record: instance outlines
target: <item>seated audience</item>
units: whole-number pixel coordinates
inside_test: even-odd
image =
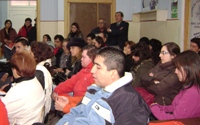
[[[95,36],[93,33],[89,33],[91,34],[88,34],[86,38],[87,40],[86,41],[88,45],[93,45],[93,44],[92,40],[96,37]]]
[[[56,58],[56,60],[52,60],[52,65],[57,68],[59,67],[60,63],[60,58],[63,52],[62,45],[64,38],[62,35],[56,35],[54,38],[54,42],[55,46],[54,51],[54,55]]]
[[[124,70],[125,57],[122,51],[120,51],[116,48],[112,47],[105,47],[99,50],[94,61],[94,65],[91,71],[93,77],[96,85],[91,85],[88,90],[80,104],[76,107],[71,109],[69,113],[64,115],[59,121],[56,125],[62,125],[66,124],[70,125],[74,124],[75,125],[81,124],[94,125],[112,125],[110,124],[119,125],[130,125],[134,124],[139,125],[147,125],[150,112],[148,107],[144,101],[138,93],[133,89],[131,84],[132,82],[132,77],[131,73],[125,73]]]
[[[130,68],[130,73],[131,71],[134,79],[133,80],[133,86],[136,87],[141,87],[140,78],[143,74],[147,72],[154,67],[154,64],[151,58],[150,53],[149,46],[144,42],[140,42],[136,44],[133,49],[132,56],[132,57],[134,61],[134,63],[131,69]]]
[[[67,37],[68,39],[77,38],[83,38],[83,34],[82,34],[78,23],[75,22],[71,24],[71,30]]]
[[[200,86],[200,66],[199,68],[200,61],[200,57],[196,53],[189,50],[184,52],[183,52],[176,57],[173,61],[176,67],[176,68],[175,72],[178,77],[178,78],[182,85],[182,88],[179,93],[175,97],[173,100],[171,105],[166,106],[162,106],[156,103],[152,104],[151,106],[151,110],[155,117],[161,120],[179,119],[196,117],[200,117],[200,92],[199,94]]]
[[[50,68],[51,66],[51,57],[53,56],[53,52],[52,52],[50,47],[46,44],[42,42],[33,42],[31,45],[31,54],[34,58],[37,64],[36,69],[36,76],[39,81],[41,84],[44,90],[45,96],[45,116],[49,111],[51,106],[51,102],[52,84],[52,79],[51,74],[52,72]]]
[[[174,98],[178,93],[180,89],[181,85],[176,74],[175,73],[175,67],[172,61],[180,52],[180,48],[179,47],[176,43],[172,42],[171,42],[164,44],[162,48],[159,57],[160,55],[161,60],[154,68],[140,76],[140,81],[143,87],[150,93],[156,96],[154,101],[161,105],[171,105],[171,103]]]
[[[22,52],[26,51],[29,52],[30,51],[30,47],[29,44],[28,39],[24,37],[21,37],[16,40],[14,46],[15,44],[15,51],[18,52]]]
[[[190,44],[190,50],[191,50],[199,54],[200,56],[200,38],[192,38]]]
[[[99,50],[99,48],[104,47],[104,43],[103,39],[99,36],[97,36],[93,39],[93,43]]]
[[[8,117],[7,113],[7,109],[6,111],[5,106],[2,102],[0,98],[0,125],[9,125]]]
[[[67,78],[71,78],[72,76],[80,71],[82,67],[81,64],[81,56],[83,48],[83,47],[87,45],[87,44],[83,39],[79,38],[73,38],[67,45],[68,49],[70,49],[71,55],[72,56],[71,59],[72,57],[71,62],[71,68],[66,69],[66,72]]]
[[[126,41],[125,44],[123,51],[126,57],[125,70],[125,71],[130,72],[131,67],[134,65],[134,60],[132,58],[132,54],[131,56],[132,51],[132,47],[136,44],[132,41]]]
[[[56,109],[64,112],[65,113],[69,113],[70,109],[78,104],[83,97],[87,89],[87,87],[94,83],[92,76],[92,75],[90,72],[92,68],[92,62],[95,56],[96,52],[96,47],[92,45],[89,45],[85,47],[84,46],[81,60],[81,64],[83,68],[75,75],[73,76],[69,79],[64,82],[61,83],[55,88],[53,93],[52,96],[55,101],[55,107]],[[73,91],[73,95],[68,94]],[[60,96],[57,96],[58,95]]]
[[[5,24],[5,27],[4,28],[0,30],[0,41],[2,44],[2,51],[1,51],[4,56],[7,60],[10,60],[12,55],[13,55],[14,51],[14,44],[16,37],[17,39],[17,34],[14,28],[12,28],[12,24],[11,20],[6,20],[4,24]]]
[[[95,34],[96,36],[100,33],[104,33],[107,34],[106,24],[105,19],[101,18],[100,18],[98,23],[98,27],[97,27],[93,29],[92,29],[91,33]]]
[[[51,37],[47,34],[43,35],[43,42],[47,43],[48,45],[52,47],[53,50],[55,47],[55,45],[53,41],[51,41]]]
[[[160,60],[160,57],[159,57],[162,46],[162,44],[159,40],[155,39],[151,39],[149,42],[151,43],[149,45],[151,53],[151,57],[153,60],[155,65],[157,65]]]
[[[18,36],[21,37],[26,37],[28,40],[28,33],[32,27],[32,23],[31,25],[32,21],[31,18],[26,18],[25,21],[24,25],[21,27],[18,33]],[[30,43],[29,42],[29,44],[30,44]]]
[[[36,67],[36,63],[34,59],[30,54],[26,52],[21,52],[23,53],[16,53],[12,56],[11,60],[11,64],[14,80],[12,84],[12,86],[5,96],[1,98],[2,101],[5,105],[8,113],[9,123],[15,125],[13,124],[29,125],[33,124],[35,122],[42,122],[43,120],[43,110],[45,99],[45,95],[43,89],[41,85],[35,76]]]

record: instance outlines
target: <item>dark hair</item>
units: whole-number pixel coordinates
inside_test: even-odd
[[[27,18],[26,17],[25,22],[28,21],[32,22],[32,19],[31,18]]]
[[[100,57],[104,58],[104,63],[106,66],[108,71],[113,70],[115,70],[113,69],[117,70],[119,77],[120,77],[124,76],[125,70],[124,72],[125,57],[124,52],[119,49],[115,47],[107,46],[109,47],[104,47],[100,49],[99,50],[96,55],[97,56],[102,56]]]
[[[106,33],[105,32],[102,32],[98,33],[98,35],[101,34],[103,34],[104,38],[107,38],[108,37]]]
[[[50,46],[43,42],[33,42],[31,45],[31,51],[33,52],[36,63],[38,63],[46,60],[52,57],[53,55],[53,53]]]
[[[33,77],[35,75],[36,67],[36,63],[34,59],[29,53],[25,52],[19,52],[21,53],[16,53],[12,56],[11,61],[11,67],[15,69],[16,69],[18,75],[22,77]]]
[[[20,38],[16,39],[15,43],[17,43],[22,42],[20,43],[24,46],[28,46],[29,44],[29,42],[27,38],[23,37],[18,37]]]
[[[50,38],[49,34],[45,34],[44,36],[43,34],[43,37],[46,36],[48,41],[51,41],[51,36]]]
[[[150,42],[150,44],[152,47],[153,52],[160,51],[162,47],[162,43],[158,40],[156,39],[152,39],[148,42]]]
[[[70,25],[73,26],[74,25],[77,29],[76,35],[74,36],[77,36],[81,33],[80,28],[78,23],[75,22]],[[69,32],[72,33],[72,31]]]
[[[149,39],[147,37],[144,37],[140,38],[139,42],[145,42],[148,46],[150,44]]]
[[[169,43],[166,43],[162,46],[166,46],[167,49],[171,56],[175,56],[180,53],[180,48],[176,43],[172,42],[167,42]]]
[[[118,14],[118,13],[122,16],[120,17],[124,17],[124,16],[123,12],[119,11],[115,13]]]
[[[63,42],[64,38],[62,35],[57,34],[56,36],[55,34],[54,40],[59,39],[60,42]]]
[[[151,56],[150,50],[148,45],[144,42],[140,42],[138,43],[134,46],[131,48],[133,48],[132,53],[131,55],[134,56],[141,58],[140,59],[137,63],[136,61],[136,64],[140,64],[143,60],[149,59]]]
[[[10,22],[12,28],[12,21],[10,20],[6,20],[4,24],[5,26],[7,22]]]
[[[92,45],[88,45],[83,48],[83,51],[86,50],[87,50],[87,54],[89,58],[90,58],[93,62],[97,52],[97,50],[96,46]]]
[[[90,32],[87,36],[87,37],[91,37],[91,39],[94,39],[95,38],[95,34],[91,33]]]
[[[103,37],[97,36],[94,38],[96,40],[98,44],[101,44],[100,48],[104,46],[104,42],[102,38]]]
[[[176,67],[182,74],[183,75],[185,72],[185,78],[183,82],[184,83],[183,86],[187,88],[189,88],[193,86],[193,85],[197,85],[195,86],[200,87],[200,65],[199,67],[200,62],[200,58],[198,54],[190,50],[186,50],[188,51],[185,51],[177,55],[172,62],[174,63]],[[181,69],[182,67],[184,71],[184,73],[183,72]]]
[[[198,48],[200,48],[200,38],[192,38],[190,41],[197,44]]]

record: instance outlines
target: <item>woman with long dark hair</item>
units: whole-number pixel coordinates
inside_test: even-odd
[[[188,51],[183,52],[176,57],[173,61],[174,65],[175,63],[176,68],[175,72],[178,77],[179,80],[182,84],[182,88],[178,94],[174,99],[171,105],[167,106],[162,106],[156,103],[152,104],[151,106],[151,110],[155,117],[161,120],[178,119],[196,117],[200,117],[200,68],[199,66],[200,62],[200,58],[198,54],[192,51],[188,50]]]
[[[78,23],[75,22],[71,24],[71,29],[70,33],[69,33],[67,38],[69,39],[74,38],[83,38],[83,34],[82,34]]]

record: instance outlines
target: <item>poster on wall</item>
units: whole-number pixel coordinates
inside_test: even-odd
[[[193,37],[197,37],[200,38],[200,0],[192,0],[191,3],[192,1],[191,6],[191,16],[190,31],[190,39],[195,38]]]
[[[145,11],[154,10],[158,8],[158,0],[142,0],[142,11]]]
[[[178,18],[178,0],[171,0],[171,18]]]

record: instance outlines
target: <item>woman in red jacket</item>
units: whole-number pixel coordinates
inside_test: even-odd
[[[5,105],[3,104],[1,100],[0,101],[0,125],[9,125],[7,113],[7,110],[5,109]]]
[[[68,113],[72,107],[74,107],[80,102],[84,95],[87,90],[87,87],[94,83],[94,81],[92,75],[90,71],[91,71],[93,65],[92,62],[96,54],[96,47],[92,45],[89,45],[83,48],[83,49],[81,61],[82,68],[78,73],[74,75],[69,79],[64,82],[59,84],[54,90],[53,94],[52,95],[53,100],[55,100],[55,106],[56,110],[59,110],[65,112],[63,113]],[[73,93],[73,95],[67,94],[68,93]],[[60,96],[57,96],[58,95]]]

